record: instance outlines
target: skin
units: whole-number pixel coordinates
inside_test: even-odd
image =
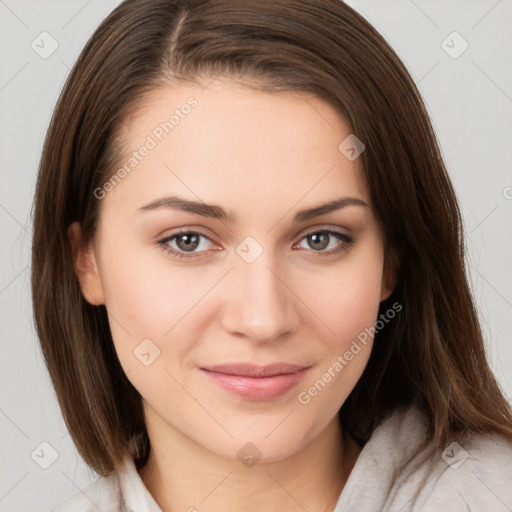
[[[126,374],[142,397],[152,450],[147,464],[139,474],[162,510],[232,510],[265,511],[272,502],[272,510],[317,512],[332,510],[361,449],[344,431],[336,414],[362,374],[370,355],[372,340],[307,404],[301,404],[297,396],[315,383],[349,347],[358,334],[376,323],[379,303],[391,294],[394,282],[393,272],[385,264],[383,241],[364,179],[360,158],[350,162],[337,147],[351,132],[350,127],[326,101],[302,94],[258,92],[226,79],[217,79],[207,87],[190,85],[155,90],[126,123],[121,137],[127,159],[171,112],[193,95],[199,103],[101,202],[99,226],[93,241],[83,245],[79,223],[69,229],[70,241],[78,248],[75,265],[85,299],[94,304],[106,304],[116,351]],[[245,400],[217,386],[198,368],[202,366],[237,362],[269,363],[284,362],[310,366],[302,381],[285,395],[269,400]],[[169,194],[220,206],[238,216],[236,223],[164,208],[140,212],[141,207]],[[180,259],[164,251],[158,242],[173,235],[180,228],[206,235],[194,249],[196,258]],[[353,205],[295,224],[294,213],[344,196],[360,198],[368,207]],[[161,352],[147,367],[133,353],[144,339],[150,339]],[[250,235],[264,252],[249,264],[235,250]],[[331,235],[320,249],[305,235],[328,229],[353,237],[352,245]],[[251,468],[240,461],[236,453],[250,441],[262,456]],[[186,253],[182,238],[166,245]]]

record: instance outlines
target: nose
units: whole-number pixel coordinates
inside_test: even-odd
[[[231,273],[230,280],[230,287],[222,318],[223,328],[231,334],[246,337],[256,343],[271,343],[296,330],[299,321],[296,309],[296,297],[286,281],[286,276],[264,252],[255,262],[248,263],[241,259],[235,262],[235,267]]]

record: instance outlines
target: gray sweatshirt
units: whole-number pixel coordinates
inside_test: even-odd
[[[397,409],[377,427],[361,452],[335,507],[334,512],[512,512],[512,442],[494,434],[477,435],[462,446],[454,442],[448,444],[442,453],[437,452],[431,447],[413,458],[402,470],[397,471],[423,441],[426,429],[425,417],[417,408]],[[113,473],[106,477],[101,477],[57,508],[53,512],[128,512],[162,512],[142,481],[132,460],[126,457],[122,471]]]

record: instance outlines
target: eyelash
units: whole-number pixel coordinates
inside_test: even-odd
[[[307,233],[300,238],[299,243],[310,235],[319,234],[328,234],[335,237],[339,240],[343,242],[339,247],[328,251],[317,251],[311,250],[311,252],[316,253],[314,257],[327,257],[336,254],[340,254],[348,250],[352,245],[354,241],[352,237],[344,233],[327,229],[322,230],[318,230]],[[181,235],[198,235],[205,238],[211,242],[213,241],[205,234],[199,231],[193,231],[181,230],[157,242],[160,247],[167,253],[181,259],[188,259],[201,257],[200,254],[207,251],[193,252],[189,253],[178,251],[168,246],[168,242]]]

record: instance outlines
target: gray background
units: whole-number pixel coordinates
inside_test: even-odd
[[[1,436],[0,511],[48,511],[97,477],[79,458],[66,430],[37,344],[31,317],[29,278],[31,220],[30,215],[37,165],[50,116],[66,77],[79,52],[92,32],[118,1],[94,0],[0,0],[0,99],[1,117],[0,134],[1,184],[0,188],[1,256],[0,266],[1,358],[0,430]],[[351,4],[381,31],[405,62],[424,96],[461,204],[465,222],[472,285],[483,324],[491,363],[509,399],[512,395],[510,332],[512,328],[512,170],[512,29],[512,1],[350,0]],[[468,49],[455,59],[465,43],[457,36],[449,36],[456,30],[469,44]],[[49,56],[39,54],[52,48],[52,37],[59,47]],[[57,458],[46,470],[41,467],[52,462],[53,449]]]

